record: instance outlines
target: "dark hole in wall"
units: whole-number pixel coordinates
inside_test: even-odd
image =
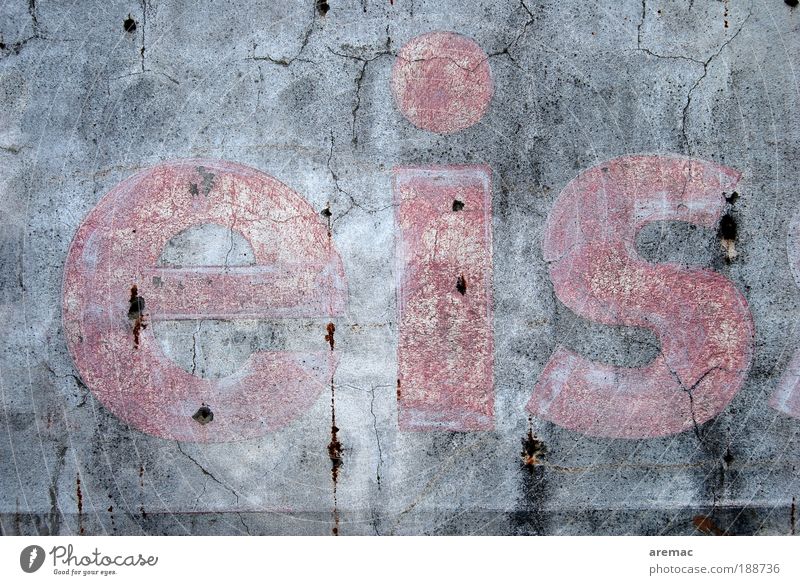
[[[734,218],[730,214],[726,214],[721,218],[718,233],[720,239],[731,241],[735,241],[737,237],[737,224]]]
[[[196,412],[192,417],[195,421],[203,425],[207,424],[213,421],[214,415],[209,406],[203,404]]]
[[[328,12],[330,10],[330,6],[329,5],[326,1],[322,0],[317,0],[316,5],[317,10],[321,16],[325,16]]]
[[[123,22],[123,30],[127,33],[131,33],[135,32],[137,28],[137,24],[135,20],[129,15]]]
[[[462,201],[458,200],[454,200],[452,204],[452,210],[455,212],[462,211],[464,208],[464,204]]]
[[[798,5],[799,1],[800,0],[784,0],[787,5],[791,7],[795,7]]]
[[[462,274],[457,280],[456,286],[456,290],[462,295],[465,295],[467,290],[467,285],[465,277]]]

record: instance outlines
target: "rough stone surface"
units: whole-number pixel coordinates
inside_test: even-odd
[[[0,528],[3,534],[783,534],[796,533],[796,500],[800,495],[800,417],[781,380],[800,344],[797,322],[800,290],[790,267],[796,255],[789,227],[798,207],[795,171],[800,155],[800,117],[796,57],[800,52],[800,11],[779,0],[565,1],[331,0],[327,12],[313,0],[247,2],[156,0],[65,3],[53,0],[5,0],[0,7],[0,320]],[[139,172],[171,160],[227,160],[268,174],[306,201],[314,227],[340,255],[348,291],[342,314],[317,318],[211,318],[149,321],[148,340],[183,373],[212,388],[240,372],[251,356],[272,352],[337,352],[336,371],[303,413],[283,427],[218,442],[175,440],[113,413],[71,352],[62,312],[69,245],[102,197]],[[550,280],[555,266],[544,250],[545,227],[561,193],[574,178],[604,162],[635,154],[689,157],[730,168],[741,175],[733,193],[718,193],[721,219],[699,225],[673,218],[648,224],[631,237],[639,257],[720,283],[720,303],[741,294],[752,317],[751,363],[726,407],[682,431],[648,438],[614,438],[587,423],[573,427],[526,409],[557,346],[611,368],[644,368],[660,359],[663,340],[645,319],[612,322],[574,311]],[[490,430],[402,430],[398,423],[397,213],[393,168],[469,165],[491,169],[493,357],[493,423]],[[415,126],[398,107],[391,83],[397,55],[413,38],[439,30],[470,38],[486,54],[492,93],[484,116],[465,116],[444,134]],[[138,269],[221,266],[234,271],[261,262],[251,240],[223,219],[176,233],[148,266],[126,257]],[[211,420],[192,403],[185,424],[208,433],[226,422],[224,408]],[[119,327],[129,326],[130,297],[122,297],[113,318]],[[204,177],[197,171],[181,196],[203,198]],[[126,355],[107,358],[125,369]],[[675,304],[676,295],[648,302]],[[601,275],[616,287],[613,271]]]

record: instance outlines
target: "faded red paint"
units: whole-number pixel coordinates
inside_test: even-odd
[[[396,244],[399,326],[397,391],[400,430],[491,430],[494,426],[491,222],[491,170],[482,166],[451,166],[447,167],[402,167],[394,169],[393,188],[396,207],[397,240]],[[466,282],[466,289],[458,286],[462,280]]]
[[[319,336],[320,347],[304,353],[273,351],[255,352],[238,372],[219,380],[204,380],[184,371],[163,354],[151,328],[140,328],[138,348],[134,343],[129,307],[132,285],[146,303],[141,315],[146,320],[260,317],[328,317],[342,313],[346,299],[346,284],[341,260],[331,246],[326,228],[312,207],[295,192],[268,175],[240,165],[220,161],[190,160],[159,165],[127,179],[102,198],[80,227],[68,252],[63,289],[63,317],[68,346],[83,380],[101,402],[119,418],[138,429],[157,436],[184,441],[227,441],[258,436],[279,429],[303,414],[329,384],[338,357]],[[251,266],[222,267],[158,268],[158,260],[167,242],[185,229],[204,224],[217,224],[238,232],[250,243],[256,263]],[[191,418],[203,404],[213,410],[213,421],[203,426]]]
[[[442,134],[449,134],[471,127],[483,117],[487,110],[493,94],[493,84],[487,55],[475,41],[464,36],[450,32],[431,32],[414,38],[401,48],[393,67],[391,85],[396,104],[400,111],[411,123],[420,128]]]
[[[594,362],[559,345],[539,379],[527,408],[533,413],[566,428],[599,437],[644,438],[674,434],[694,427],[693,418],[699,425],[720,413],[743,383],[752,355],[753,323],[746,301],[728,279],[712,271],[669,263],[653,264],[641,259],[636,250],[636,234],[647,223],[674,219],[712,228],[719,220],[725,203],[724,192],[730,193],[741,175],[733,169],[705,161],[675,156],[622,156],[585,171],[564,188],[547,219],[543,248],[557,297],[576,314],[601,324],[645,327],[657,335],[662,349],[657,358],[644,368],[625,368]]]
[[[791,416],[800,419],[800,350],[795,352],[776,389],[770,398],[769,405],[773,408]],[[791,271],[798,286],[800,286],[800,211],[791,220],[787,237],[787,248]]]

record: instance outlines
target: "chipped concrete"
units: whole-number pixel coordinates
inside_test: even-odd
[[[639,0],[583,2],[404,0],[258,1],[241,8],[209,1],[137,0],[66,4],[51,0],[6,0],[0,7],[0,318],[0,528],[4,534],[469,534],[787,534],[796,532],[800,425],[778,385],[800,344],[797,320],[800,290],[790,267],[797,253],[786,246],[797,207],[795,167],[800,154],[799,96],[794,61],[800,49],[800,11],[779,0]],[[254,353],[311,351],[339,355],[335,373],[298,417],[281,428],[237,437],[222,405],[203,398],[187,404],[180,423],[205,436],[227,427],[230,440],[202,442],[155,435],[157,409],[117,416],[71,354],[62,321],[63,285],[70,244],[102,197],[138,172],[175,159],[227,160],[272,176],[306,201],[322,241],[341,257],[348,293],[341,315],[292,318],[221,314],[145,322],[138,352],[149,339],[181,378],[211,389],[240,371]],[[558,424],[525,409],[557,346],[612,367],[643,368],[659,359],[662,341],[650,328],[588,321],[558,296],[543,248],[545,226],[563,189],[577,176],[605,161],[639,153],[688,156],[736,170],[742,177],[718,210],[735,221],[735,238],[718,226],[659,220],[640,229],[633,245],[642,259],[710,272],[745,299],[753,321],[752,360],[729,404],[709,418],[697,417],[684,431],[646,438],[614,438]],[[398,424],[404,389],[398,381],[397,230],[392,178],[394,167],[485,165],[492,175],[493,429],[477,431],[403,431]],[[391,75],[400,51],[413,37],[445,30],[470,38],[485,53],[492,83],[491,99],[480,121],[446,135],[416,127],[396,105]],[[236,273],[259,261],[247,237],[225,219],[173,235],[146,268],[157,270],[216,265]],[[197,169],[181,191],[188,201],[217,196],[213,181]],[[127,331],[125,351],[134,356],[129,282],[115,318]],[[461,273],[452,275],[452,294],[471,298],[474,280],[466,275],[464,296],[456,286]],[[139,269],[133,239],[124,260]],[[703,371],[680,379],[690,389]],[[125,372],[128,353],[114,361]]]

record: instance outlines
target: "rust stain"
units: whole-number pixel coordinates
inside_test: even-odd
[[[542,441],[538,440],[533,432],[531,419],[529,419],[529,428],[526,436],[522,440],[522,444],[523,448],[521,452],[521,457],[523,466],[530,469],[542,463],[542,459],[546,452],[546,447]]]
[[[724,536],[726,533],[718,527],[710,516],[699,515],[694,517],[692,521],[696,529],[701,532],[708,535]]]
[[[129,305],[128,318],[133,320],[134,347],[138,349],[140,342],[140,335],[142,330],[146,329],[147,325],[144,320],[145,299],[138,295],[138,287],[134,284],[131,288],[131,293],[129,301]]]
[[[335,391],[333,383],[331,381],[331,440],[328,446],[328,452],[332,467],[331,473],[333,485],[333,496],[334,502],[333,517],[334,525],[331,533],[338,536],[339,532],[339,518],[337,496],[337,489],[339,469],[343,465],[342,452],[342,445],[338,438],[338,433],[339,429],[336,425],[335,410]]]
[[[326,327],[327,333],[325,336],[325,341],[329,343],[332,351],[334,350],[335,341],[334,339],[335,325],[331,322],[329,322]]]

